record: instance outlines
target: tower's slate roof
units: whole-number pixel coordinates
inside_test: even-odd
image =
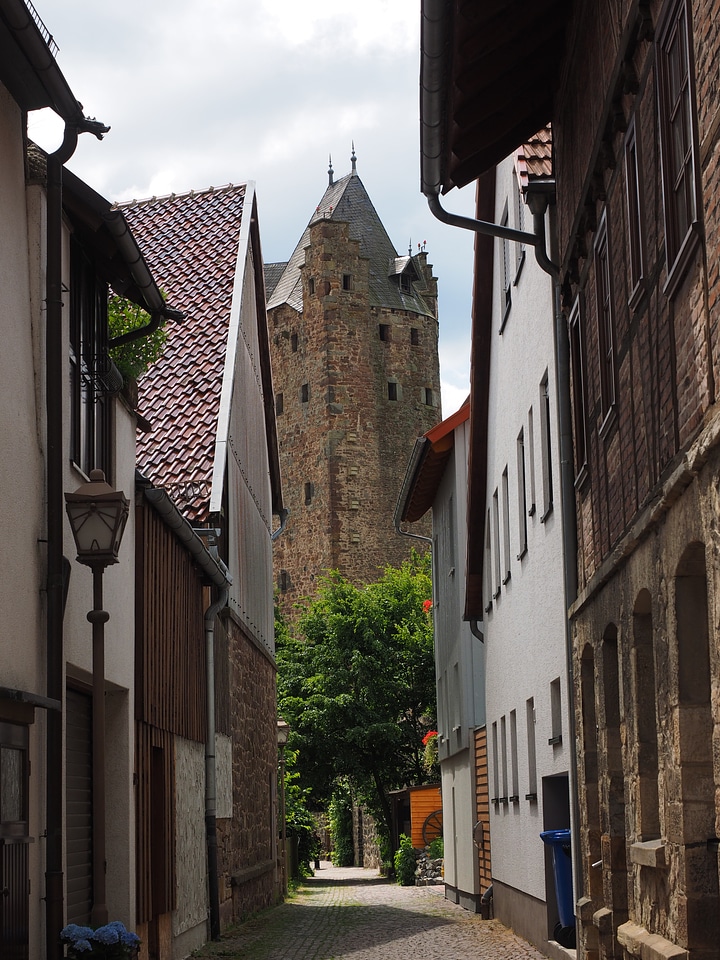
[[[348,222],[350,238],[360,242],[360,255],[369,259],[369,305],[409,311],[432,317],[432,311],[419,293],[402,291],[398,283],[389,277],[397,274],[396,262],[398,255],[378,215],[360,178],[353,172],[328,186],[309,223],[268,300],[268,310],[285,303],[302,313],[302,286],[300,268],[305,264],[305,248],[309,245],[310,227],[321,219]]]
[[[138,468],[157,486],[164,486],[189,519],[204,519],[210,494],[215,444],[241,224],[247,185],[242,184],[130,203],[122,209],[161,289],[172,290],[173,302],[187,314],[184,323],[168,325],[169,340],[162,358],[152,365],[139,384],[140,411],[152,423],[152,432],[138,435],[137,452]]]

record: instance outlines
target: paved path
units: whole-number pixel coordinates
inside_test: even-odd
[[[546,960],[543,954],[494,920],[487,921],[444,899],[444,886],[404,887],[379,877],[376,871],[354,868],[335,868],[324,861],[319,871],[288,901],[243,924],[219,942],[208,945],[194,956],[232,958],[236,960],[402,960]]]

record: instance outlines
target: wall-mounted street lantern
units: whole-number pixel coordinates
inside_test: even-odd
[[[103,608],[102,584],[105,566],[118,562],[118,553],[129,511],[129,502],[122,492],[116,491],[107,484],[103,471],[93,470],[87,483],[82,484],[75,492],[65,494],[66,507],[77,549],[77,561],[91,567],[93,572],[93,608],[86,616],[92,627],[93,656],[92,731],[93,784],[92,789],[93,824],[93,901],[91,920],[93,927],[108,923],[105,876],[105,728],[104,627],[110,616]]]
[[[280,717],[277,721],[277,741],[280,752],[281,817],[282,870],[283,877],[282,879],[283,895],[286,896],[288,892],[288,867],[287,844],[286,815],[285,780],[285,751],[290,731],[290,725]]]

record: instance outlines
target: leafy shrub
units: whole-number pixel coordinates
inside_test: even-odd
[[[430,859],[442,859],[444,856],[444,842],[442,837],[437,837],[428,845],[428,855]]]
[[[394,865],[397,882],[402,885],[413,885],[415,882],[416,860],[416,853],[410,837],[401,833],[400,840],[400,845],[394,856]]]
[[[330,859],[335,866],[352,866],[354,861],[352,806],[349,790],[341,784],[336,784],[328,811],[328,818],[333,847]]]

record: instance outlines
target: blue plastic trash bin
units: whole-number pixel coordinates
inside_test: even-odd
[[[541,838],[552,849],[555,885],[560,921],[563,927],[574,927],[576,922],[574,913],[571,856],[571,835],[569,829],[547,830],[539,834]]]

